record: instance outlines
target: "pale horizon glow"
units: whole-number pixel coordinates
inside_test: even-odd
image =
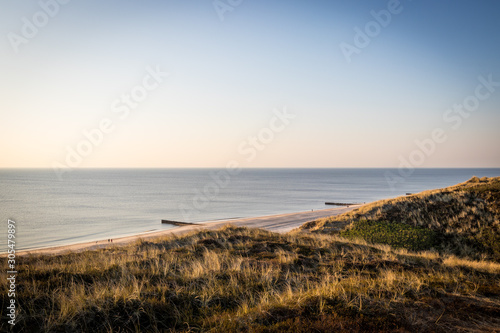
[[[52,168],[54,163],[67,164],[68,149],[75,150],[87,139],[84,133],[100,127],[103,120],[111,121],[102,137],[95,137],[89,154],[74,164],[77,168],[220,168],[235,160],[243,168],[370,168],[397,167],[419,149],[416,142],[427,142],[436,128],[443,129],[447,140],[436,144],[417,167],[500,168],[500,111],[500,85],[478,104],[477,110],[452,121],[447,110],[473,96],[484,78],[500,82],[500,5],[495,1],[400,1],[401,13],[392,16],[390,23],[348,62],[339,46],[343,42],[354,44],[355,29],[374,19],[370,12],[387,9],[389,0],[358,3],[322,1],[284,1],[245,0],[226,13],[222,22],[211,1],[91,1],[65,3],[34,36],[14,50],[8,34],[22,35],[24,20],[43,10],[38,1],[4,2],[0,17],[0,73],[0,168]],[[134,90],[146,92],[147,96],[125,112],[122,96]],[[273,120],[284,108],[294,118]],[[252,145],[252,139],[260,136],[268,141]],[[490,92],[483,87],[481,93]]]

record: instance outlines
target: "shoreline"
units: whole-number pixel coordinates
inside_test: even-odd
[[[306,211],[256,217],[220,220],[201,222],[197,224],[182,226],[170,229],[153,231],[115,238],[111,238],[113,242],[108,242],[108,240],[92,241],[63,245],[46,247],[16,251],[16,255],[45,254],[61,254],[69,252],[78,252],[88,250],[93,250],[116,246],[128,245],[141,239],[147,240],[168,235],[181,235],[198,230],[209,229],[215,229],[229,224],[233,225],[260,228],[275,232],[284,233],[292,230],[309,221],[330,216],[338,215],[362,206],[363,205],[355,205],[355,206],[331,208],[312,211]],[[1,253],[0,257],[8,256],[7,253]]]

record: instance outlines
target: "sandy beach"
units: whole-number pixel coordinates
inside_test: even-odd
[[[354,205],[347,207],[342,207],[312,211],[301,212],[276,215],[228,220],[210,221],[205,222],[195,225],[189,225],[178,227],[172,229],[140,234],[118,238],[113,238],[111,243],[106,240],[87,242],[60,246],[18,251],[16,255],[43,254],[60,254],[68,252],[99,249],[111,246],[117,246],[129,244],[137,241],[140,239],[150,239],[172,234],[179,235],[202,229],[215,229],[228,224],[256,228],[260,228],[275,232],[285,233],[302,225],[303,223],[317,219],[341,214],[361,206],[362,205]]]

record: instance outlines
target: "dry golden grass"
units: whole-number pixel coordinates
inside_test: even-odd
[[[479,271],[486,272],[494,274],[500,274],[500,264],[494,262],[483,260],[479,261],[475,261],[458,258],[454,256],[448,256],[443,260],[443,264],[450,267],[461,267],[468,268]]]
[[[317,234],[278,234],[256,229],[226,227],[215,231],[203,231],[180,237],[171,237],[150,241],[142,241],[129,246],[55,256],[31,256],[21,258],[18,280],[18,303],[21,309],[15,331],[32,332],[82,331],[103,332],[288,332],[424,331],[463,330],[489,331],[500,328],[500,276],[499,265],[486,260],[474,261],[442,256],[431,252],[414,253],[404,250],[396,250],[386,245],[369,245],[362,241],[349,241],[336,236]],[[6,288],[5,272],[0,274],[1,287]],[[1,311],[5,311],[7,298],[3,293]],[[5,331],[8,325],[4,319],[0,327]]]

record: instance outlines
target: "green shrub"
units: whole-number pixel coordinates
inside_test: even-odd
[[[438,236],[436,232],[431,230],[400,223],[391,223],[383,221],[372,221],[362,220],[353,223],[352,228],[341,232],[340,235],[345,238],[351,239],[360,238],[372,243],[377,243],[386,244],[398,248],[404,248],[413,251],[420,251],[430,249],[437,245]]]

